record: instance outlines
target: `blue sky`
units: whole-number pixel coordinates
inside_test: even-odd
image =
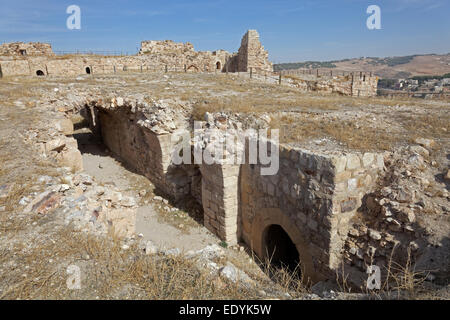
[[[390,56],[423,53],[450,53],[450,0],[444,0],[275,0],[269,1],[235,0],[120,0],[114,1],[98,0],[14,0],[0,0],[0,42],[31,41],[51,42],[54,50],[62,51],[81,50],[110,50],[136,53],[142,40],[158,40],[171,39],[176,41],[193,43],[196,50],[209,50],[224,49],[235,53],[239,47],[241,38],[247,29],[258,29],[265,48],[269,50],[271,61],[278,63],[309,60],[328,60],[366,56]],[[367,7],[373,4],[380,6],[382,30],[370,30],[366,29]],[[65,8],[73,4],[81,7],[81,30],[68,30],[65,25],[68,15]]]

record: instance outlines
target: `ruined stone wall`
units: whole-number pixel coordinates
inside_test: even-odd
[[[7,61],[1,61],[0,63],[0,67],[2,71],[2,76],[15,75],[22,76],[29,75],[30,73],[30,69],[28,61],[24,60],[9,60]]]
[[[259,33],[255,30],[249,30],[242,39],[240,48],[239,49],[237,57],[237,65],[238,69],[235,71],[244,72],[249,72],[251,67],[254,72],[262,71],[273,72],[273,67],[272,63],[268,59],[268,53],[261,44],[259,38]]]
[[[194,48],[192,44],[188,42],[186,43],[177,43],[171,40],[159,41],[151,40],[153,41],[142,41],[140,50],[138,54],[142,55],[147,54],[166,54],[171,53],[181,55],[194,51]]]
[[[364,204],[366,195],[374,190],[379,173],[384,167],[383,154],[365,153],[352,153],[333,158],[335,170],[334,185],[334,196],[332,200],[332,214],[327,222],[333,231],[331,235],[330,244],[330,267],[333,269],[338,269],[342,261],[342,256],[341,251],[347,238],[350,225],[350,221]]]
[[[364,75],[359,76],[353,75],[348,75],[344,76],[324,77],[305,77],[305,79],[294,77],[287,77],[286,80],[289,84],[305,92],[311,91],[312,92],[335,93],[347,96],[358,96],[369,97],[377,95],[377,90],[378,78],[374,76]]]
[[[43,57],[33,57],[11,60],[6,60],[0,61],[2,67],[4,76],[29,75],[36,75],[37,70],[42,70],[45,75],[56,75],[73,76],[87,73],[86,68],[89,68],[91,74],[111,74],[115,72],[132,71],[136,72],[143,71],[152,71],[165,72],[166,65],[168,71],[174,71],[181,72],[185,70],[189,72],[212,72],[216,70],[217,62],[221,65],[220,72],[226,61],[226,55],[213,55],[207,52],[194,52],[188,55],[180,56],[173,54],[152,54],[136,56],[112,57],[84,56],[51,58]]]
[[[98,100],[87,105],[86,109],[95,132],[100,133],[106,146],[135,171],[149,178],[159,191],[176,200],[194,199],[203,207],[204,226],[231,246],[241,241],[249,245],[262,260],[266,257],[268,227],[275,225],[281,226],[296,246],[305,274],[313,282],[334,276],[347,256],[342,254],[351,229],[351,220],[365,204],[366,196],[373,190],[378,174],[384,163],[382,154],[352,152],[314,151],[284,145],[276,146],[279,150],[279,170],[273,175],[261,175],[262,164],[190,164],[174,165],[172,156],[179,139],[178,130],[190,129],[189,122],[183,123],[176,118],[190,119],[184,108],[173,109],[163,101],[151,103],[126,101],[122,98]],[[248,139],[246,149],[248,155]]]
[[[251,67],[255,73],[259,71],[273,71],[272,65],[268,60],[268,54],[259,41],[259,36],[256,30],[249,30],[244,37],[238,54],[232,54],[224,50],[211,51],[195,51],[192,43],[177,43],[171,40],[161,41],[143,41],[138,56],[107,57],[92,55],[78,56],[65,56],[55,57],[49,44],[33,43],[26,44],[20,43],[11,43],[0,46],[0,56],[6,56],[0,58],[0,64],[3,76],[27,75],[35,75],[39,69],[46,75],[72,75],[87,74],[87,67],[92,74],[108,74],[128,70],[141,71],[167,71],[208,72],[222,72],[228,70],[229,72],[248,71]],[[6,61],[21,59],[26,62],[14,64]],[[24,72],[23,65],[28,62],[29,73]]]
[[[42,55],[47,56],[53,56],[54,54],[51,45],[47,43],[32,42],[28,43],[18,42],[12,43],[5,43],[0,46],[0,56],[38,56]]]
[[[172,164],[172,153],[178,141],[176,134],[177,125],[181,131],[184,124],[176,121],[176,116],[165,111],[166,106],[163,102],[150,106],[146,102],[126,101],[122,98],[114,98],[110,100],[96,100],[87,105],[84,113],[91,125],[93,132],[100,135],[105,145],[117,156],[122,159],[127,165],[153,182],[159,192],[179,201],[187,196],[192,196],[197,202],[201,203],[201,178],[198,168],[194,165],[181,165],[177,166]],[[180,110],[175,110],[181,119],[184,115]],[[147,118],[152,108],[152,121]]]
[[[305,274],[314,281],[333,276],[342,260],[341,250],[346,238],[350,219],[361,205],[363,197],[373,186],[379,167],[375,155],[360,155],[354,154],[338,156],[316,153],[304,150],[280,147],[280,171],[274,176],[260,176],[260,165],[245,165],[241,166],[240,187],[240,237],[263,259],[266,254],[264,234],[270,225],[280,225],[288,234],[297,247]]]
[[[352,96],[360,96],[365,97],[376,96],[377,94],[378,77],[374,76],[361,75],[355,76],[357,75],[353,76],[352,87]]]

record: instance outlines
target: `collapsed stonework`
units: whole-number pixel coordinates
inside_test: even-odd
[[[55,56],[49,44],[37,43],[8,43],[0,46],[0,77],[33,75],[38,76],[75,76],[83,74],[112,74],[125,71],[144,72],[150,71],[155,72],[242,72],[263,77],[278,77],[273,71],[273,65],[268,58],[268,52],[261,44],[258,31],[249,29],[242,39],[240,47],[237,53],[230,53],[224,50],[208,51],[195,51],[191,43],[177,43],[171,40],[159,41],[142,41],[138,55],[128,56],[73,55],[65,56]],[[297,88],[303,91],[315,91],[353,96],[377,96],[378,77],[361,73],[359,77],[355,75],[314,78],[301,78],[287,77],[283,79],[283,83]]]
[[[262,165],[245,164],[190,164],[174,165],[172,161],[173,151],[178,140],[175,135],[181,130],[192,130],[189,120],[190,105],[177,104],[177,113],[173,108],[173,101],[155,101],[151,103],[118,97],[108,100],[91,100],[85,107],[84,111],[90,122],[94,132],[100,134],[106,146],[139,173],[149,178],[162,193],[178,201],[184,201],[188,198],[195,199],[203,208],[204,226],[231,246],[243,240],[262,259],[269,258],[271,245],[282,249],[286,244],[266,235],[273,226],[279,226],[295,244],[304,273],[313,282],[332,277],[343,261],[342,251],[350,228],[350,220],[361,206],[365,195],[373,189],[379,172],[384,166],[383,155],[374,153],[341,152],[319,152],[286,145],[275,146],[280,149],[280,167],[276,175],[261,176]],[[209,116],[202,126],[224,128],[224,124],[232,127],[241,126],[220,114]]]
[[[229,62],[231,70],[236,70],[240,72],[248,72],[251,70],[257,73],[268,72],[273,72],[273,67],[272,63],[268,59],[268,53],[261,44],[259,38],[259,33],[255,30],[249,30],[242,39],[241,44],[238,53],[233,56]]]
[[[28,43],[18,42],[12,43],[6,43],[0,45],[0,56],[14,56],[18,57],[35,56],[54,56],[54,54],[50,44],[45,43],[33,42]]]
[[[378,77],[371,74],[362,72],[345,75],[324,76],[306,75],[295,73],[295,76],[290,76],[290,72],[284,81],[289,85],[305,92],[310,92],[333,93],[346,96],[363,97],[368,97],[377,96],[378,84]]]
[[[268,60],[268,53],[264,50],[259,41],[259,36],[255,30],[250,30],[244,37],[239,53],[233,54],[223,50],[211,51],[195,51],[192,43],[176,43],[170,40],[160,41],[143,41],[137,55],[131,56],[112,56],[108,57],[92,55],[66,56],[55,57],[50,44],[32,43],[7,43],[0,46],[0,68],[2,76],[39,75],[37,76],[52,75],[108,74],[131,69],[137,71],[158,71],[215,72],[230,72],[247,71],[249,67],[260,68],[267,72],[273,72],[272,64]]]
[[[283,263],[300,262],[303,273],[312,283],[324,279],[334,279],[337,273],[346,277],[348,282],[364,289],[368,266],[375,265],[385,270],[395,248],[395,262],[405,261],[409,250],[422,269],[441,270],[432,276],[445,280],[446,267],[439,262],[448,261],[448,239],[433,230],[438,226],[448,227],[449,197],[444,185],[435,182],[437,173],[444,173],[444,168],[434,168],[432,154],[436,152],[434,140],[420,139],[405,150],[399,148],[396,152],[364,151],[336,146],[330,142],[298,141],[275,145],[279,152],[279,170],[273,175],[261,175],[264,165],[245,162],[241,164],[214,163],[174,164],[173,151],[179,140],[179,133],[186,130],[192,133],[193,117],[198,106],[192,99],[182,100],[171,94],[159,100],[148,94],[148,82],[138,91],[137,81],[128,83],[129,88],[121,88],[127,75],[108,82],[108,90],[92,89],[78,81],[46,91],[48,97],[39,101],[43,108],[68,114],[82,112],[89,121],[93,131],[126,167],[152,181],[158,193],[178,207],[189,201],[198,204],[204,226],[228,244],[244,243],[263,260],[276,250],[275,259]],[[55,160],[57,164],[78,171],[82,169],[82,159],[72,135],[73,129],[69,120],[60,116],[52,120],[54,128],[47,137],[40,133],[37,145],[42,154]],[[208,129],[223,131],[268,127],[268,122],[276,121],[276,112],[247,114],[228,111],[215,112],[211,105],[209,111],[201,115],[200,144],[208,145]],[[132,202],[119,200],[116,194],[104,192],[86,213],[87,221],[97,212],[98,202],[112,197],[119,207],[103,208],[99,217],[123,229],[125,234],[133,234],[133,211],[125,210]],[[169,83],[182,76],[189,85],[199,75],[158,75]],[[364,106],[364,116],[359,117],[357,110],[345,111],[344,116],[370,119],[365,112],[375,109]],[[44,197],[34,204],[39,207],[57,199]],[[429,212],[438,220],[425,223],[421,221]],[[384,108],[376,110],[373,114],[387,114]],[[86,181],[94,193],[101,190]],[[325,124],[327,117],[319,117],[318,121]],[[343,117],[333,112],[329,117]],[[204,75],[210,81],[216,76]],[[435,159],[445,167],[447,162]],[[189,140],[191,149],[196,141]],[[422,106],[417,111],[425,112]],[[294,122],[302,122],[299,117]],[[379,119],[383,124],[387,119]]]

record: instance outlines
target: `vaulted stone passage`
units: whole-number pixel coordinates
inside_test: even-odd
[[[262,164],[194,163],[177,164],[173,161],[174,151],[179,149],[179,134],[185,130],[191,133],[191,124],[187,121],[189,113],[181,113],[183,106],[175,112],[170,111],[171,105],[159,102],[149,105],[141,104],[121,98],[113,98],[108,100],[99,99],[88,104],[85,109],[93,132],[98,134],[105,145],[136,172],[148,178],[162,194],[171,199],[179,206],[190,203],[198,205],[201,219],[195,219],[229,245],[245,242],[261,260],[271,259],[274,266],[295,270],[298,265],[303,279],[312,283],[335,276],[336,271],[342,263],[342,254],[351,219],[362,204],[362,196],[371,190],[378,173],[383,164],[383,156],[370,153],[360,154],[348,154],[319,152],[279,145],[279,169],[274,175],[264,175]],[[193,142],[188,139],[188,148],[193,148]]]
[[[43,71],[41,70],[37,70],[36,73],[37,76],[44,76],[45,75]]]
[[[171,158],[175,143],[169,133],[158,134],[145,127],[138,124],[138,119],[143,118],[140,112],[135,113],[131,112],[130,107],[124,105],[119,108],[110,109],[94,105],[88,105],[81,111],[90,124],[91,130],[104,145],[131,170],[146,177],[154,184],[156,193],[171,199],[176,206],[185,210],[199,223],[203,223],[202,192],[202,176],[198,165],[188,164],[175,165],[171,162]]]
[[[91,74],[91,70],[90,67],[86,67],[85,70],[87,74]]]

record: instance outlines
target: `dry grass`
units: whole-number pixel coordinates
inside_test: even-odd
[[[206,271],[199,270],[191,260],[187,260],[180,256],[173,257],[167,256],[151,256],[143,254],[135,245],[126,251],[121,248],[121,242],[115,238],[100,238],[68,230],[61,230],[52,236],[58,241],[47,241],[36,246],[28,252],[19,255],[20,267],[9,273],[3,273],[0,277],[1,286],[3,290],[0,295],[0,299],[76,299],[80,298],[95,299],[133,298],[142,299],[216,299],[230,298],[241,299],[255,295],[237,286],[230,285],[220,286],[211,279]],[[66,282],[69,276],[66,272],[67,267],[72,264],[78,266],[81,271],[81,290],[71,290],[67,288]],[[10,259],[10,255],[1,255],[2,264],[6,265]],[[20,252],[20,248],[15,249]]]
[[[127,250],[121,249],[122,243],[114,237],[100,238],[78,232],[54,223],[57,212],[44,216],[20,216],[16,203],[34,188],[36,178],[40,175],[57,175],[51,165],[28,157],[30,150],[23,148],[21,138],[13,132],[22,132],[28,127],[32,127],[42,115],[11,108],[8,112],[8,122],[0,140],[0,185],[19,180],[21,184],[14,184],[6,200],[6,211],[0,214],[2,244],[0,248],[0,299],[31,299],[48,298],[52,299],[83,298],[192,299],[247,299],[260,297],[256,288],[247,289],[209,277],[207,271],[199,269],[192,260],[187,260],[182,257],[171,257],[156,255],[144,255],[136,245]],[[81,83],[87,87],[112,82],[101,90],[143,90],[159,98],[176,97],[182,91],[185,98],[197,101],[194,116],[202,118],[205,111],[222,111],[256,113],[292,110],[301,112],[313,109],[328,110],[338,110],[343,105],[356,110],[370,104],[393,104],[415,105],[423,103],[416,100],[394,100],[378,98],[357,98],[303,94],[291,88],[241,79],[234,76],[185,74],[169,75],[171,80],[181,84],[171,84],[176,90],[163,90],[166,84],[148,82],[140,84],[140,80],[161,79],[161,75],[147,75],[143,78],[135,75],[125,75],[117,78],[122,81],[109,80],[114,77],[91,78]],[[356,127],[351,121],[334,120],[327,123],[306,118],[302,123],[296,124],[292,117],[280,118],[273,125],[287,124],[295,128],[293,138],[299,140],[326,135],[345,143],[350,147],[367,147],[377,141],[376,148],[388,148],[393,142],[391,134],[380,130]],[[48,83],[36,78],[25,78],[22,84],[4,80],[0,92],[8,103],[36,95],[35,88],[50,88],[57,84],[72,83],[66,79],[55,79]],[[427,114],[420,117],[402,115],[399,119],[407,132],[444,136],[449,123],[448,118]],[[269,262],[261,263],[263,271],[275,280],[280,291],[287,290],[295,297],[299,297],[308,290],[304,280],[286,269],[274,269]],[[396,285],[390,289],[406,290],[414,293],[419,284],[412,263],[403,268],[393,265],[391,279]],[[79,265],[82,272],[82,290],[69,290],[66,285],[67,276],[66,269],[71,264]],[[255,273],[252,277],[256,280],[260,288],[271,288],[275,286]],[[247,270],[246,264],[233,261],[240,269]]]
[[[389,299],[406,299],[410,300],[421,299],[440,299],[445,298],[442,296],[438,296],[433,293],[432,289],[427,288],[424,284],[429,272],[421,270],[416,270],[409,248],[406,260],[402,263],[394,261],[394,256],[395,248],[394,246],[386,266],[381,271],[382,280],[380,288],[371,290],[365,288],[365,293],[370,297],[378,300]],[[348,282],[348,274],[345,273],[344,263],[338,272],[336,272],[336,279],[341,292],[352,292],[352,287]],[[370,265],[374,265],[373,261],[373,257],[371,257]]]
[[[280,137],[281,143],[293,142],[300,143],[311,139],[330,138],[344,144],[347,148],[361,150],[390,150],[398,140],[391,133],[370,127],[361,127],[352,121],[345,121],[334,119],[327,121],[321,121],[320,119],[306,118],[302,118],[301,122],[296,122],[294,117],[284,116],[271,122],[272,129],[281,128]]]

